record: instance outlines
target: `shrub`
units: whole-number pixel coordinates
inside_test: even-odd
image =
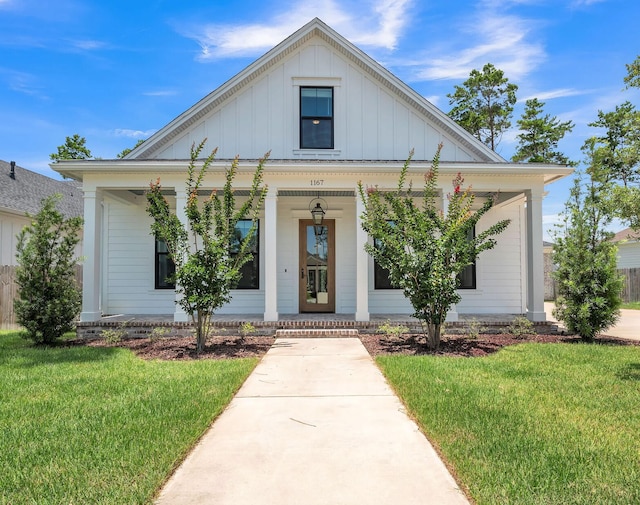
[[[75,279],[75,248],[79,241],[79,231],[82,225],[82,217],[66,218],[57,210],[56,205],[62,196],[54,195],[43,200],[40,210],[17,236],[17,259],[16,280],[18,287],[18,297],[13,304],[17,322],[26,329],[25,337],[37,343],[51,343],[58,339],[65,333],[74,330],[74,321],[79,313],[81,305],[81,294]]]

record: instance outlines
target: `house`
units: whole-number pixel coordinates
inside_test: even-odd
[[[0,329],[12,329],[16,328],[13,306],[17,291],[15,276],[17,236],[23,228],[31,222],[29,215],[34,215],[40,210],[42,199],[56,193],[61,194],[62,198],[58,204],[58,208],[67,218],[83,215],[83,193],[77,181],[59,181],[18,166],[15,162],[0,161]],[[80,244],[76,251],[79,258],[82,251]]]
[[[612,241],[616,243],[618,247],[618,254],[617,263],[619,269],[625,269],[640,268],[640,232],[634,230],[630,228],[627,228],[615,234]]]
[[[263,179],[270,189],[260,219],[254,260],[246,269],[243,281],[219,314],[259,314],[266,321],[276,321],[283,315],[316,312],[344,314],[358,321],[367,321],[374,314],[411,314],[413,310],[401,292],[392,288],[363,248],[369,239],[359,224],[363,206],[356,191],[358,183],[396,188],[399,172],[411,149],[416,150],[409,174],[420,186],[439,143],[443,142],[439,181],[443,210],[453,177],[461,171],[480,201],[499,191],[498,203],[478,222],[479,231],[502,219],[512,219],[509,228],[497,238],[497,247],[483,254],[465,276],[461,301],[449,314],[450,321],[462,314],[525,314],[533,321],[545,321],[542,236],[542,200],[546,185],[571,173],[571,168],[552,164],[511,164],[470,135],[441,111],[317,17],[158,131],[121,160],[63,160],[51,166],[61,174],[82,181],[84,193],[85,253],[82,321],[97,321],[105,314],[173,314],[174,321],[187,321],[177,304],[173,287],[164,281],[168,263],[165,246],[151,235],[144,191],[158,176],[172,204],[180,214],[186,201],[185,178],[191,145],[207,137],[209,149],[219,147],[217,158],[204,184],[212,189],[223,186],[223,169],[237,153],[242,157],[235,188],[239,199],[248,188],[259,157],[271,150]],[[312,211],[323,213],[320,227],[313,226]]]
[[[24,226],[28,225],[32,221],[27,215],[34,215],[40,210],[42,200],[57,193],[63,196],[58,205],[58,209],[66,218],[81,216],[83,211],[83,196],[81,188],[77,181],[60,181],[18,166],[15,162],[8,162],[0,160],[0,266],[11,266],[16,265],[16,250],[17,236]]]

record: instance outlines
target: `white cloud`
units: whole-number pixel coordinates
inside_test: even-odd
[[[113,133],[116,136],[121,137],[138,138],[147,139],[157,131],[157,129],[146,130],[146,131],[127,129],[115,129]]]
[[[521,101],[525,101],[531,99],[536,98],[541,101],[558,98],[573,96],[584,95],[592,92],[588,90],[579,90],[571,88],[560,88],[562,89],[551,90],[535,93],[521,99]]]
[[[177,30],[184,35],[197,41],[201,48],[198,59],[202,61],[241,56],[252,56],[270,49],[315,17],[319,17],[325,22],[354,43],[393,50],[403,29],[407,19],[406,12],[411,0],[394,0],[358,1],[347,4],[331,0],[317,0],[298,5],[274,17],[263,24],[223,25],[213,23],[197,26],[182,27]]]
[[[73,40],[69,42],[75,49],[84,50],[95,50],[104,48],[107,45],[103,42],[94,40]]]
[[[143,92],[142,95],[145,96],[157,97],[166,96],[173,96],[178,94],[178,92],[174,90],[156,90],[158,91],[153,91]]]
[[[529,36],[536,22],[515,16],[496,14],[492,12],[480,12],[457,32],[458,37],[452,36],[447,45],[436,50],[431,50],[430,53],[447,54],[446,58],[433,59],[427,62],[417,74],[418,78],[423,80],[444,79],[466,79],[472,69],[481,69],[486,63],[490,62],[503,71],[511,81],[519,81],[545,59],[546,55],[542,44],[529,40]],[[463,45],[467,47],[456,48]]]
[[[0,78],[6,82],[8,88],[13,91],[42,99],[47,99],[48,97],[42,92],[43,86],[38,83],[38,78],[32,74],[0,67]]]

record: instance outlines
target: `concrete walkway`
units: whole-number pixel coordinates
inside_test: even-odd
[[[355,338],[278,338],[230,404],[167,483],[156,501],[157,505],[206,504],[276,504],[280,505],[347,504],[468,504],[467,500],[427,440],[405,413],[403,407],[359,340]]]

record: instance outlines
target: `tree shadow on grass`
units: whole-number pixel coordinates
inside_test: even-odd
[[[640,381],[640,363],[629,363],[616,374],[619,379],[633,381]]]

